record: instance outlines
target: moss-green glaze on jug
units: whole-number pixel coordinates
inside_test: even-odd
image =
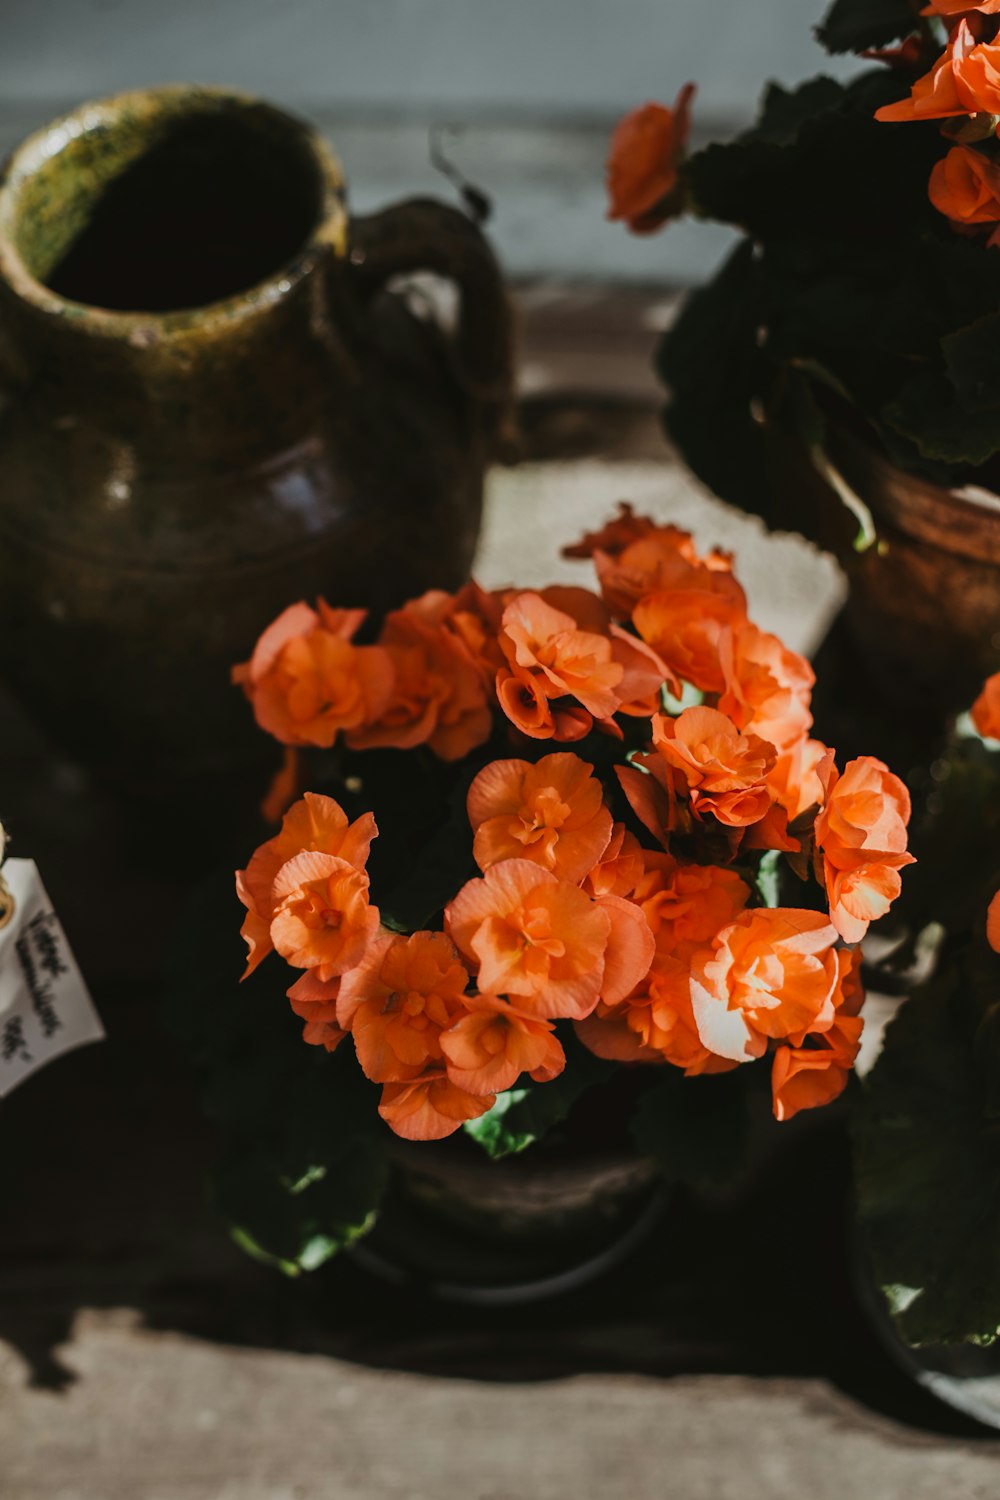
[[[173,87],[128,94],[82,108],[29,139],[8,161],[0,188],[0,671],[54,741],[107,779],[154,786],[178,775],[237,767],[258,753],[261,739],[228,675],[268,622],[290,602],[322,594],[338,604],[386,609],[431,586],[456,587],[467,573],[479,525],[483,472],[505,420],[510,382],[509,318],[497,264],[477,228],[458,210],[416,199],[365,219],[349,219],[337,162],[309,127],[272,106],[220,89]],[[462,294],[454,337],[416,316],[385,286],[392,276],[420,269],[453,278]]]

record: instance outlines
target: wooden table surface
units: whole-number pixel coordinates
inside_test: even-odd
[[[158,825],[154,808],[140,832],[43,743],[14,706],[0,697],[0,814],[13,825],[16,853],[35,857],[95,995],[109,1039],[52,1063],[0,1104],[0,1500],[523,1500],[680,1497],[684,1500],[862,1500],[984,1500],[1000,1492],[1000,1447],[909,1384],[882,1351],[859,1310],[850,1281],[849,1160],[836,1112],[793,1131],[761,1165],[751,1191],[722,1204],[679,1193],[647,1240],[596,1284],[537,1306],[496,1311],[441,1305],[383,1285],[345,1257],[314,1278],[291,1284],[237,1252],[205,1200],[202,1177],[213,1146],[187,1069],[156,1021],[156,976],[170,941],[184,885],[156,849],[194,836],[195,830]],[[487,529],[486,580],[518,556],[516,515],[532,515],[532,483],[552,494],[551,536],[560,537],[563,480],[596,509],[623,496],[616,481],[661,483],[668,513],[700,505],[657,440],[636,337],[620,351],[617,413],[587,391],[540,402],[551,332],[533,345],[535,402],[527,414],[533,466],[494,485]],[[799,553],[800,593],[817,619],[835,604],[838,584],[824,561]],[[760,595],[789,562],[764,548],[757,573]],[[795,589],[776,607],[794,613]],[[497,508],[511,505],[506,532]]]

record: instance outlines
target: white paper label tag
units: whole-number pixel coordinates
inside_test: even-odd
[[[33,861],[9,858],[3,865],[3,876],[16,904],[11,921],[0,932],[0,1099],[24,1079],[56,1057],[85,1043],[102,1039],[105,1034],[84,981]]]

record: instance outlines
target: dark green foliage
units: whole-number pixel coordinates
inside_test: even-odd
[[[921,7],[906,0],[834,0],[823,22],[817,29],[817,38],[831,53],[847,53],[885,46],[908,35],[914,29],[916,13]]]
[[[909,76],[883,66],[843,85],[823,76],[790,91],[771,85],[756,125],[731,142],[711,145],[688,160],[684,178],[694,212],[741,228],[747,237],[708,285],[695,292],[658,351],[657,368],[669,391],[665,427],[698,477],[725,500],[761,515],[772,527],[793,527],[829,545],[829,523],[813,511],[823,488],[788,483],[780,460],[789,439],[805,448],[824,443],[816,414],[863,429],[894,463],[943,484],[994,483],[1000,462],[1000,363],[995,354],[1000,315],[1000,251],[956,234],[928,200],[930,172],[948,149],[935,123],[884,125],[873,119],[877,107],[907,94]],[[827,22],[827,40],[848,51],[909,32],[917,23],[909,5],[860,1],[835,6]],[[802,398],[804,386],[821,392],[820,402]]]
[[[1000,962],[981,939],[965,954],[946,949],[939,978],[911,997],[888,1030],[884,1051],[865,1086],[853,1123],[859,1212],[874,1271],[903,1337],[912,1344],[994,1340],[1000,1330]]]
[[[643,1094],[636,1108],[632,1134],[641,1152],[656,1159],[670,1181],[722,1185],[737,1179],[745,1164],[747,1116],[744,1070],[721,1076],[687,1078],[675,1067],[660,1068],[657,1082]]]
[[[204,1077],[203,1107],[218,1129],[222,1155],[212,1178],[213,1196],[242,1246],[291,1274],[315,1268],[370,1227],[385,1184],[387,1132],[377,1114],[378,1090],[363,1077],[348,1045],[331,1054],[301,1042],[302,1025],[284,998],[289,976],[276,959],[267,962],[241,986],[238,981],[245,960],[239,935],[240,910],[229,874],[222,874],[199,890],[183,928],[186,937],[176,956],[166,1018]]]
[[[1000,755],[975,738],[959,740],[933,768],[926,807],[919,812],[911,841],[919,862],[906,873],[896,915],[912,932],[897,961],[904,965],[912,956],[921,930],[929,937],[932,922],[943,939],[934,976],[908,999],[887,1032],[884,1049],[862,1091],[853,1123],[859,1210],[875,1273],[905,1338],[914,1343],[992,1340],[1000,1330],[1000,958],[989,949],[984,935],[988,903],[1000,885]]]

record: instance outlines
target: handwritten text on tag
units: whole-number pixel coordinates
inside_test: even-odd
[[[9,859],[3,864],[4,877],[15,902],[14,918],[0,932],[0,1097],[52,1059],[83,1044],[103,1038],[105,1034],[60,923],[52,907],[33,860]]]

